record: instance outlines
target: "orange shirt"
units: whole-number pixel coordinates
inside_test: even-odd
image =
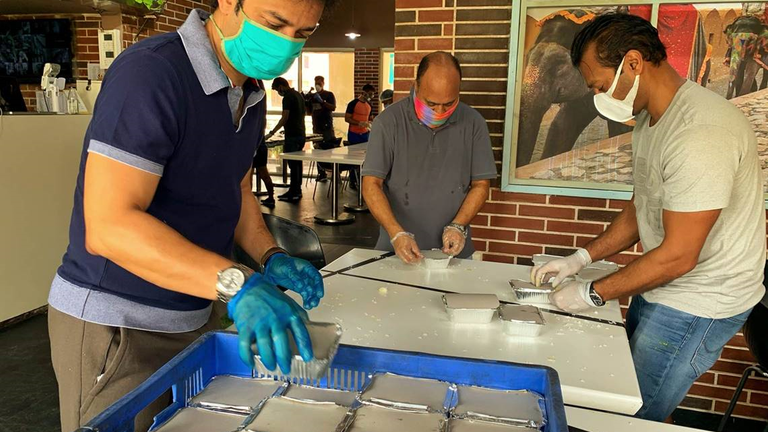
[[[352,114],[352,119],[358,122],[369,122],[372,109],[370,104],[362,101],[358,98],[350,102],[347,107],[346,113]],[[361,134],[367,133],[368,129],[355,125],[350,124],[349,131],[354,133]]]

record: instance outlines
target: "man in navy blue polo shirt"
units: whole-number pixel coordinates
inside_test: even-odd
[[[308,262],[290,257],[277,246],[265,225],[250,186],[250,167],[260,132],[256,105],[265,95],[250,79],[272,79],[286,71],[300,53],[305,40],[315,29],[325,6],[334,0],[219,0],[212,15],[195,9],[179,31],[150,38],[129,48],[114,62],[106,76],[84,142],[70,228],[70,243],[49,293],[49,327],[53,365],[59,385],[62,431],[75,430],[144,380],[206,330],[215,326],[211,319],[211,301],[218,298],[228,302],[228,311],[240,334],[240,357],[252,365],[251,344],[255,341],[266,367],[290,370],[289,329],[305,361],[314,356],[305,326],[306,311],[276,287],[280,285],[301,295],[305,309],[316,307],[323,295],[322,277]],[[265,268],[263,274],[233,262],[231,258],[235,242]],[[168,402],[160,399],[136,417],[136,430],[148,430],[152,417]]]

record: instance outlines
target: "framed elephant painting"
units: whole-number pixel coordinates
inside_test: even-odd
[[[760,151],[764,161],[764,172],[768,173],[768,29],[768,2],[751,3],[733,2],[673,4],[665,0],[584,2],[590,6],[576,7],[569,0],[523,0],[519,6],[518,49],[511,57],[510,87],[508,106],[515,110],[507,122],[504,175],[506,190],[532,190],[562,194],[570,188],[570,195],[599,196],[629,195],[632,183],[631,124],[619,124],[600,117],[594,105],[592,92],[570,60],[570,47],[576,34],[599,14],[622,13],[637,15],[649,20],[658,28],[660,37],[667,48],[668,60],[680,75],[707,87],[729,99],[742,109],[755,126],[760,142]],[[559,2],[568,7],[556,7]]]

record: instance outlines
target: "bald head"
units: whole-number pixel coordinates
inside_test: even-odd
[[[459,97],[461,77],[462,77],[460,65],[457,59],[448,52],[438,51],[427,55],[421,61],[418,68],[416,80],[416,96],[436,112],[441,113],[453,106]]]

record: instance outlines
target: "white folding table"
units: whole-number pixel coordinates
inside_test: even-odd
[[[289,160],[310,161],[333,164],[333,173],[331,187],[332,202],[330,215],[316,215],[315,219],[317,223],[332,225],[338,225],[352,223],[355,219],[354,215],[344,212],[339,212],[338,196],[340,179],[339,165],[353,165],[362,166],[364,161],[367,148],[367,143],[364,143],[355,145],[323,150],[311,149],[295,152],[283,153],[279,156],[284,160]],[[357,206],[346,206],[350,211],[362,211],[366,210],[362,196],[362,185],[358,186],[358,202]]]
[[[449,321],[442,302],[442,295],[447,292],[496,294],[501,301],[517,302],[507,281],[511,278],[528,278],[530,267],[468,260],[455,260],[447,270],[429,271],[421,267],[404,265],[397,258],[378,251],[355,249],[324,268],[325,295],[319,307],[309,312],[311,321],[339,322],[345,330],[341,342],[347,344],[459,357],[504,361],[549,366],[558,372],[566,404],[624,414],[633,414],[643,405],[618,302],[613,301],[599,310],[572,316],[546,304],[544,315],[547,323],[543,333],[537,338],[519,338],[505,335],[498,320],[488,325],[455,324]]]

